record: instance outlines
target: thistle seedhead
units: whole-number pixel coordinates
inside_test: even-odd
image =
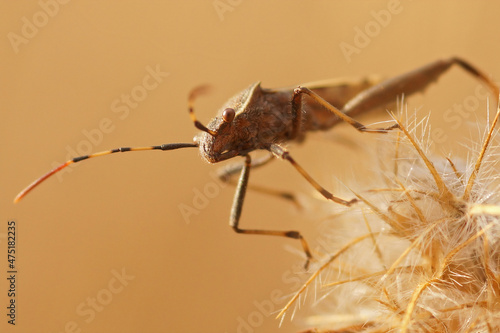
[[[499,108],[495,117],[487,126],[481,141],[468,146],[468,160],[462,160],[455,156],[437,157],[431,153],[428,120],[424,119],[419,121],[400,120],[401,116],[393,117],[401,129],[383,137],[384,153],[378,154],[379,166],[373,184],[356,185],[357,196],[361,203],[346,210],[339,219],[345,219],[351,225],[345,244],[333,244],[334,250],[313,268],[311,276],[285,307],[279,316],[297,306],[312,286],[324,291],[321,303],[328,309],[312,318],[311,324],[317,327],[326,327],[325,332],[497,332],[500,328],[500,215],[499,142],[497,125],[500,115]]]

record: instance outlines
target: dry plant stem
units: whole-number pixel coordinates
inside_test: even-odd
[[[495,216],[500,216],[500,206],[495,205],[481,204],[472,204],[469,209],[468,214],[470,217],[482,215]]]
[[[477,317],[471,324],[470,326],[465,333],[467,333],[472,332],[472,331],[475,327],[480,318],[481,317]]]
[[[423,291],[430,285],[433,283],[438,281],[438,277],[433,279],[419,286],[414,292],[408,306],[406,310],[406,312],[401,325],[401,333],[406,333],[408,328],[409,323],[418,299]]]
[[[417,214],[418,218],[419,218],[420,222],[427,224],[427,222],[422,211],[421,210],[416,204],[413,198],[410,193],[405,187],[403,183],[398,179],[397,178],[395,179],[399,186],[402,188],[403,192],[413,208]]]
[[[463,200],[468,200],[478,173],[486,151],[492,138],[493,132],[498,121],[500,114],[500,104],[494,119],[484,143],[472,173],[467,184],[465,191],[462,197]]]
[[[427,157],[420,147],[415,141],[406,128],[394,115],[393,116],[399,127],[404,133],[423,161],[433,177],[439,192],[439,197],[441,202],[448,203],[455,203],[455,197],[449,190],[432,163]],[[453,204],[453,208],[457,208]]]
[[[399,226],[398,222],[392,219],[387,215],[385,214],[378,208],[359,194],[352,192],[364,203],[380,218],[390,226],[394,229],[394,231],[398,233],[398,235],[403,235],[402,233],[404,230]]]
[[[381,282],[384,282],[387,278],[390,275],[394,272],[402,261],[411,251],[412,250],[420,244],[427,235],[441,223],[445,221],[444,219],[435,222],[429,226],[422,232],[418,238],[416,238],[394,262],[391,266],[387,271],[385,275],[381,278]]]
[[[284,315],[284,314],[290,307],[298,298],[310,284],[311,282],[315,280],[320,273],[327,267],[337,258],[346,251],[356,244],[362,241],[367,238],[371,237],[372,233],[369,233],[356,238],[347,244],[345,245],[334,254],[320,267],[314,272],[311,276],[295,294],[289,302],[285,306],[276,317],[276,320]],[[375,234],[381,234],[380,232]]]
[[[448,268],[452,258],[461,250],[473,241],[484,234],[486,231],[495,225],[495,222],[491,222],[473,236],[466,241],[461,244],[452,251],[444,258],[443,263],[437,273],[435,277],[428,281],[423,284],[416,289],[408,306],[404,317],[401,326],[401,333],[406,333],[410,322],[413,311],[422,292],[426,289],[431,285],[435,283],[440,281],[447,268]]]
[[[387,275],[387,270],[377,272],[368,274],[344,280],[336,281],[331,283],[325,284],[321,287],[331,287],[351,282],[362,281],[371,278],[379,276]],[[419,266],[405,266],[403,267],[399,266],[390,273],[393,274],[422,270],[423,270],[423,267]]]
[[[396,175],[398,175],[398,165],[397,161],[399,160],[399,148],[401,140],[401,132],[397,132],[396,142],[395,147],[394,166],[393,174]]]
[[[473,303],[469,303],[461,304],[461,305],[440,310],[442,313],[455,311],[473,307],[477,305],[481,306],[485,306],[487,303],[484,301],[479,301],[481,302]]]
[[[371,235],[371,239],[373,243],[375,251],[380,262],[382,266],[386,269],[383,258],[382,252],[374,235],[371,227],[368,221],[364,212],[363,210],[363,218],[366,226],[370,235]]]
[[[451,159],[447,157],[448,158],[446,158],[453,170],[455,174],[455,175],[462,185],[464,185],[464,184],[462,180],[462,174],[460,173]]]
[[[484,255],[483,260],[484,269],[486,274],[488,287],[491,291],[491,293],[488,293],[488,304],[491,308],[494,303],[495,303],[495,299],[493,295],[500,295],[500,280],[496,277],[494,272],[491,267],[490,262],[489,247],[488,236],[484,236],[483,247],[484,248],[483,255]]]

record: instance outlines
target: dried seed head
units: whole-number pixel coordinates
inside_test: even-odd
[[[401,129],[383,137],[385,153],[381,155],[376,179],[379,183],[363,186],[357,195],[362,203],[345,211],[339,219],[347,219],[350,226],[348,233],[349,241],[332,243],[333,251],[317,267],[313,267],[313,274],[280,315],[300,303],[310,287],[315,285],[325,292],[321,304],[329,308],[324,314],[313,317],[312,325],[351,332],[469,332],[491,332],[500,330],[500,184],[498,163],[499,141],[495,125],[500,115],[500,108],[494,120],[487,127],[482,141],[468,148],[472,161],[462,161],[455,157],[442,158],[431,155],[427,120],[408,122],[397,120]]]

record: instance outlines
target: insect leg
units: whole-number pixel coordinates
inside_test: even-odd
[[[234,163],[219,169],[218,174],[219,178],[223,181],[228,182],[230,178],[234,175],[238,173],[240,173],[244,166],[244,164],[238,163]],[[256,168],[265,165],[274,159],[274,158],[273,154],[269,154],[258,159],[254,159],[251,164],[251,168]]]
[[[447,59],[438,60],[414,70],[386,80],[363,91],[357,95],[344,106],[342,111],[348,114],[352,117],[356,115],[393,102],[395,96],[404,94],[408,96],[416,92],[422,91],[431,83],[435,81],[453,65],[458,65],[464,70],[477,78],[490,88],[493,93],[494,98],[498,101],[499,89],[497,85],[484,73],[465,60],[456,57],[452,57]]]
[[[357,199],[353,199],[349,201],[344,200],[335,196],[320,185],[294,160],[286,149],[277,144],[271,144],[269,149],[272,153],[278,157],[291,163],[308,182],[319,192],[327,199],[343,205],[348,206],[358,201]]]
[[[309,96],[325,108],[333,113],[340,119],[346,122],[361,132],[378,132],[384,133],[392,129],[397,128],[397,124],[387,128],[370,129],[352,118],[354,116],[393,102],[395,96],[403,94],[407,96],[417,92],[422,91],[431,83],[435,81],[453,65],[457,65],[486,84],[492,91],[497,102],[499,94],[499,87],[486,75],[469,63],[462,59],[454,57],[448,59],[436,61],[417,69],[384,81],[369,88],[359,93],[352,99],[340,110],[333,106],[317,94],[309,89],[304,87],[299,87],[295,89],[292,101],[293,108],[299,110],[301,106],[301,95],[305,94]]]
[[[247,189],[251,164],[251,157],[247,154],[245,157],[245,163],[242,169],[233,201],[230,217],[230,225],[235,232],[245,234],[253,234],[277,236],[287,237],[300,240],[307,259],[305,266],[307,268],[310,260],[312,257],[307,243],[301,234],[297,231],[281,231],[271,230],[249,229],[243,229],[239,228],[239,223],[240,219],[245,195]]]
[[[277,190],[265,187],[248,184],[247,188],[251,190],[270,195],[279,197],[279,198],[291,201],[298,209],[302,208],[298,201],[293,193],[284,191]],[[232,177],[236,174],[241,172],[245,164],[238,163],[234,163],[224,167],[218,170],[218,175],[219,179],[228,184],[235,186],[237,185],[237,181]],[[275,159],[273,153],[258,159],[254,159],[251,164],[251,169],[256,168],[265,165],[271,161]]]
[[[300,87],[300,86],[294,89],[292,101],[292,109],[296,112],[301,112],[302,104],[302,94],[305,94],[309,96],[326,109],[330,111],[336,115],[340,119],[345,122],[349,124],[359,131],[364,132],[368,132],[385,133],[393,129],[398,127],[397,124],[386,128],[368,128],[364,125],[351,117],[345,112],[338,109],[332,105],[316,93],[306,87]],[[370,109],[375,107],[379,105],[375,105],[368,108]]]

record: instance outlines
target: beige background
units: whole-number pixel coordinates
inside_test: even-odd
[[[236,235],[227,224],[234,189],[225,186],[188,224],[179,212],[179,204],[191,205],[195,191],[213,183],[210,173],[217,168],[202,162],[194,149],[171,152],[137,152],[87,161],[62,176],[62,182],[52,178],[16,206],[11,201],[18,191],[52,167],[53,161],[64,162],[68,146],[74,149],[87,140],[82,131],[96,129],[104,118],[110,119],[114,126],[92,150],[190,141],[196,132],[186,112],[186,96],[193,87],[206,82],[214,87],[212,93],[197,100],[196,113],[205,124],[225,100],[254,81],[262,81],[264,87],[288,86],[310,81],[341,76],[360,76],[372,73],[393,76],[443,56],[461,55],[495,77],[500,77],[498,57],[499,5],[484,1],[400,1],[281,1],[69,1],[44,23],[41,4],[54,1],[0,2],[1,63],[0,88],[1,113],[0,226],[0,326],[2,332],[63,332],[74,325],[83,332],[163,332],[167,331],[244,332],[241,322],[252,323],[245,331],[264,332],[294,332],[308,327],[304,320],[308,311],[298,311],[296,321],[285,320],[281,329],[273,316],[262,315],[256,303],[269,305],[274,294],[291,294],[297,280],[292,274],[304,261],[292,252],[301,248],[292,240]],[[304,145],[292,148],[294,155],[326,188],[342,191],[337,179],[350,184],[366,166],[358,156],[354,169],[349,166],[359,153],[349,143],[337,145],[338,137],[316,135]],[[289,204],[255,193],[248,193],[241,226],[302,230],[315,248],[316,233],[321,217],[308,207],[300,213]],[[477,82],[455,69],[425,96],[412,99],[412,106],[433,111],[432,126],[449,127],[440,113],[474,92]],[[6,325],[6,232],[9,218],[18,224],[17,327]],[[301,192],[309,205],[315,205],[310,186],[282,161],[251,175],[251,182]],[[112,103],[142,83],[148,69],[157,67],[170,74],[123,120],[112,110]],[[341,42],[353,45],[357,29],[365,30],[366,25],[380,28],[349,62],[340,49]],[[33,17],[42,20],[37,33],[15,48],[8,39],[9,32],[22,36],[23,18],[33,23]],[[116,295],[109,292],[109,282],[115,288],[113,273],[123,270],[134,278]],[[107,303],[91,318],[76,311],[79,306],[88,311],[87,299],[99,297]],[[379,13],[396,3],[397,12],[384,27],[376,23],[372,11]],[[345,127],[336,131],[357,141],[368,139]],[[439,150],[445,151],[455,143],[448,139]],[[227,12],[217,13],[216,5],[226,4]],[[464,125],[448,135],[468,132]],[[282,303],[272,305],[276,311]]]

